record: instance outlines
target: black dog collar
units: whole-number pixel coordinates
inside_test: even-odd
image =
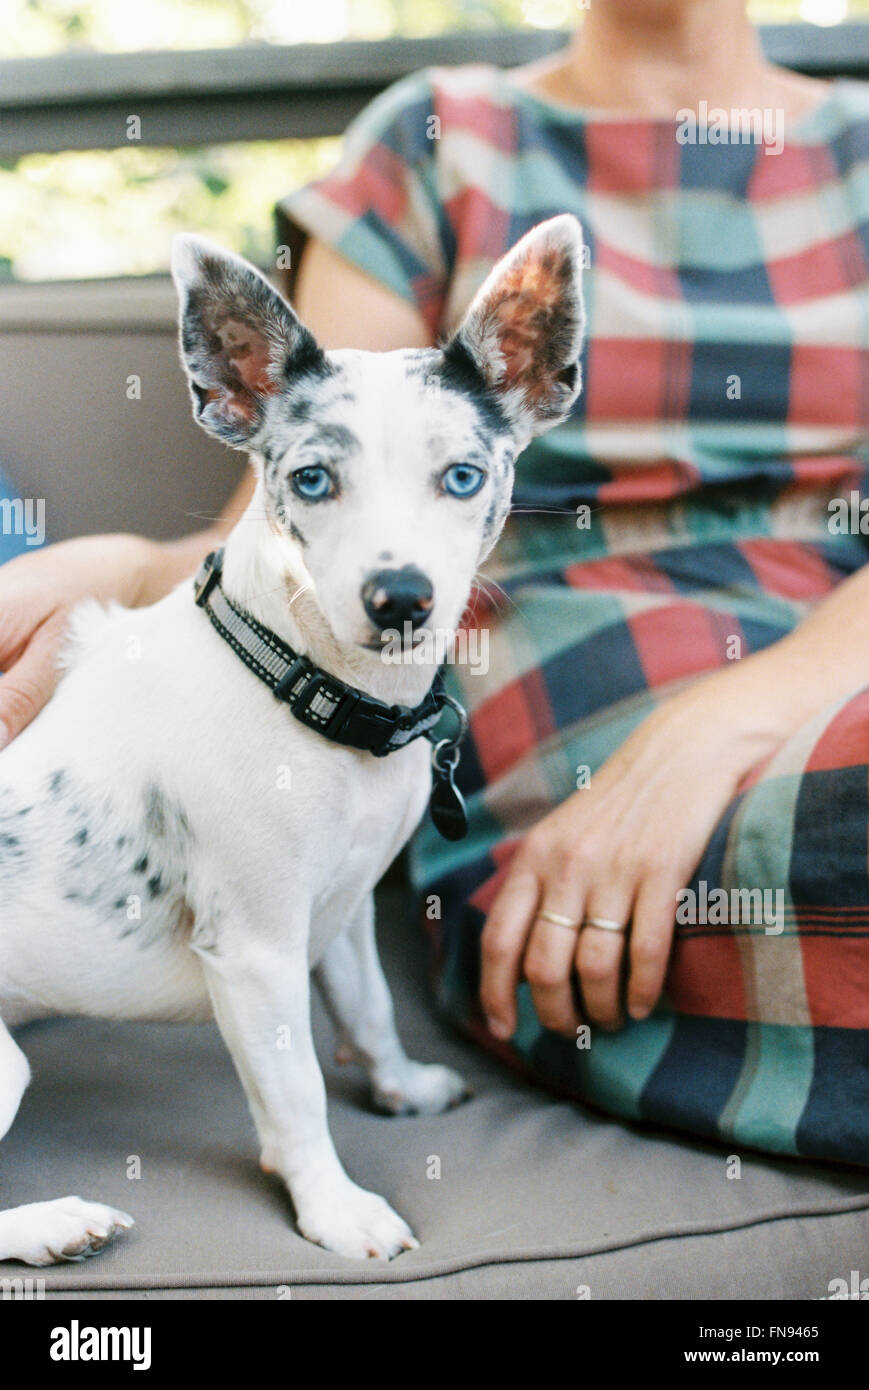
[[[432,817],[437,829],[448,839],[462,838],[468,828],[463,801],[452,780],[459,757],[458,745],[468,724],[464,708],[445,693],[440,670],[424,699],[416,706],[389,705],[342,681],[312,663],[227,597],[221,583],[223,550],[208,554],[193,581],[195,602],[205,612],[216,631],[227,642],[246,667],[271,689],[276,698],[286,703],[294,717],[329,740],[383,757],[423,735],[434,744],[432,756],[434,779],[431,802]],[[457,714],[461,725],[454,737],[435,740],[432,730],[447,705]]]

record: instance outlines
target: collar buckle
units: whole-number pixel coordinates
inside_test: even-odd
[[[306,656],[298,656],[275,686],[274,695],[289,705],[295,717],[308,727],[330,738],[339,739],[359,708],[367,702],[363,692],[358,691],[313,665]],[[393,726],[386,722],[385,729],[387,737]],[[351,742],[351,746],[368,746],[368,739],[361,745]]]
[[[330,738],[378,756],[385,754],[395,729],[396,707],[388,707],[314,666],[307,657],[299,656],[276,685],[273,693],[289,705],[295,717],[308,727]]]
[[[359,701],[360,696],[335,677],[313,666],[307,658],[301,656],[289,669],[275,689],[275,695],[290,704],[294,715],[305,725],[328,736],[334,736]]]

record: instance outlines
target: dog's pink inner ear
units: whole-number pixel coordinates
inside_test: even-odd
[[[539,256],[527,256],[508,266],[493,288],[485,310],[484,337],[494,330],[502,361],[501,386],[520,389],[529,406],[545,405],[563,372],[565,297],[572,296],[571,267],[567,257],[550,248]]]
[[[253,396],[272,394],[277,388],[269,369],[273,361],[271,348],[266,336],[243,320],[228,318],[213,328],[215,340],[215,359],[222,369],[221,374],[229,385],[235,380]]]

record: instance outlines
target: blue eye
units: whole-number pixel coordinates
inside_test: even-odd
[[[470,498],[478,492],[485,482],[486,476],[485,472],[476,466],[465,464],[456,464],[447,469],[442,478],[442,485],[445,492],[459,498]]]
[[[302,467],[291,474],[291,481],[293,489],[299,497],[309,501],[321,501],[335,492],[332,477],[326,468],[321,466]]]

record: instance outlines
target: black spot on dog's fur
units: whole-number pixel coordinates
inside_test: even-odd
[[[321,381],[330,377],[334,370],[315,338],[307,329],[303,329],[301,337],[297,338],[293,350],[284,361],[284,378],[288,381],[304,384],[304,377],[315,381]]]
[[[159,786],[152,784],[146,788],[145,797],[145,826],[148,833],[158,838],[166,834],[166,820],[165,799]]]
[[[296,424],[308,422],[313,416],[314,401],[310,395],[299,392],[293,395],[286,403],[286,415],[288,420]]]
[[[44,778],[42,798],[20,804],[14,789],[0,786],[0,909],[19,892],[27,893],[23,875],[39,874],[72,913],[92,912],[95,921],[115,920],[117,932],[133,937],[143,950],[164,934],[175,931],[180,918],[180,906],[186,899],[186,851],[193,833],[182,807],[156,782],[143,787],[138,816],[119,823],[119,810],[110,793],[60,768]],[[131,898],[146,905],[132,920],[125,913]]]
[[[336,456],[349,457],[360,450],[359,439],[349,427],[338,422],[324,422],[317,427],[312,442],[317,453],[327,454],[330,461],[336,461]]]
[[[189,841],[191,833],[189,822],[183,809],[174,803],[155,782],[146,786],[144,801],[144,815],[146,832],[156,841],[163,842],[173,850],[180,851]]]
[[[22,820],[22,811],[30,811],[30,807],[21,808],[17,805],[13,789],[0,787],[0,919],[2,919],[3,901],[5,890],[4,883],[20,872],[26,862],[31,840],[29,831],[30,823]]]
[[[290,392],[282,400],[282,415],[290,423],[295,425],[321,418],[323,409],[338,404],[352,402],[355,398],[351,392],[338,390],[342,374],[335,365],[327,362],[328,371],[300,376],[294,376]]]
[[[501,405],[497,391],[488,384],[476,364],[470,352],[461,340],[454,339],[445,347],[438,374],[445,389],[453,390],[469,399],[478,411],[493,434],[509,433],[510,425]]]

